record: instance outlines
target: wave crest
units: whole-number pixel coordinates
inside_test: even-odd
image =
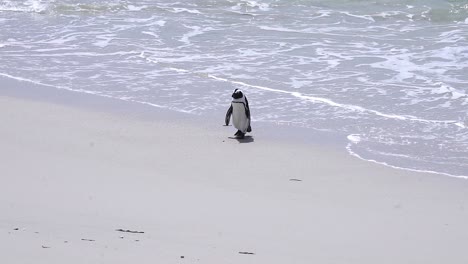
[[[31,0],[27,0],[29,1],[21,2],[5,1],[2,3],[0,3],[0,12],[3,11],[19,12],[36,13],[46,13],[49,9],[50,4],[54,2],[53,1]]]

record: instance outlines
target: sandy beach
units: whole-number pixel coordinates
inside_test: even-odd
[[[466,180],[393,169],[359,160],[338,149],[311,143],[272,137],[266,127],[255,126],[251,138],[241,141],[227,138],[235,132],[233,128],[222,126],[222,112],[219,123],[205,122],[200,124],[158,111],[144,118],[13,96],[0,96],[0,235],[0,263],[203,263],[207,264],[248,263],[354,263],[358,264],[393,263],[468,263],[466,248],[468,244],[468,184]]]

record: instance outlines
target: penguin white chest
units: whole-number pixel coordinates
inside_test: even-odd
[[[249,121],[247,117],[245,107],[243,103],[237,103],[233,102],[232,104],[233,108],[232,116],[233,120],[233,124],[235,128],[245,133],[248,127]]]

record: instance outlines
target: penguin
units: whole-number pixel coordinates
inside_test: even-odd
[[[252,131],[250,123],[251,120],[249,104],[247,99],[241,90],[235,89],[232,95],[233,101],[232,99],[231,105],[226,114],[225,118],[225,122],[226,126],[229,125],[231,116],[232,115],[233,120],[233,124],[236,129],[238,129],[234,136],[238,139],[242,139],[245,137],[245,133]]]

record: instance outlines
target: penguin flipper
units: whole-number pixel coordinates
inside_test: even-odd
[[[225,118],[225,125],[228,126],[230,122],[230,120],[233,110],[233,106],[231,105],[229,109],[227,111]]]
[[[250,109],[249,104],[246,96],[245,99],[245,103],[246,101],[245,106],[246,117],[249,119],[249,124],[250,122]],[[249,125],[250,127],[250,124]]]
[[[245,106],[246,112],[246,116],[248,120],[248,125],[247,132],[251,132],[252,130],[250,122],[251,121],[251,117],[249,104],[246,96],[245,98],[246,103]]]

